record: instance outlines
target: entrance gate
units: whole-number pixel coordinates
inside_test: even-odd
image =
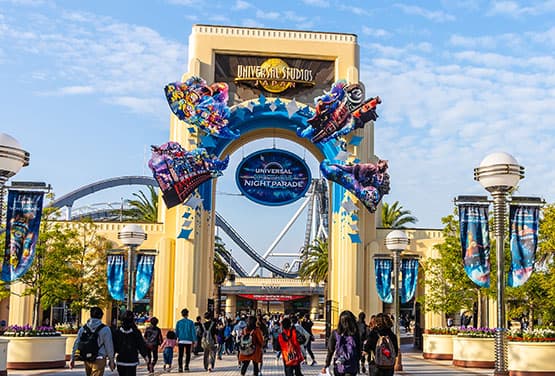
[[[266,138],[283,138],[299,144],[312,153],[319,162],[325,159],[334,160],[341,150],[334,141],[316,144],[296,134],[297,127],[304,128],[309,115],[305,106],[337,79],[345,79],[349,82],[358,82],[359,54],[356,36],[351,34],[328,33],[200,25],[194,25],[189,41],[189,72],[183,76],[183,80],[190,76],[202,76],[207,82],[226,81],[230,86],[231,117],[229,127],[241,131],[238,139],[207,138],[172,115],[170,123],[170,139],[192,148],[202,145],[219,158],[223,159],[251,141]],[[159,318],[161,327],[172,327],[179,318],[182,308],[188,308],[192,317],[207,311],[207,298],[214,296],[212,265],[214,254],[216,181],[208,181],[199,187],[197,196],[202,202],[197,206],[177,206],[169,210],[162,204],[161,212],[165,225],[165,236],[160,242],[155,274],[154,289],[153,314]],[[377,312],[380,306],[371,285],[374,278],[370,252],[375,252],[376,229],[374,216],[342,187],[337,184],[330,184],[329,251],[330,263],[327,296],[334,306],[332,323],[336,323],[338,313],[345,309],[353,311]],[[354,159],[363,163],[376,161],[373,151],[373,125],[355,131],[346,137],[362,137],[362,142],[347,145],[347,151]],[[260,78],[261,69],[274,72],[281,70],[291,75],[284,81]],[[187,238],[181,237],[184,217],[189,224]],[[356,215],[343,204],[351,199],[357,209]]]

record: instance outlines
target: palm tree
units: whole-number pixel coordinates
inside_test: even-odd
[[[149,199],[143,191],[139,191],[139,193],[132,193],[137,198],[133,200],[129,200],[129,203],[132,208],[128,210],[125,214],[130,220],[134,220],[144,222],[157,222],[158,216],[158,192],[154,187],[148,186],[149,193]]]
[[[226,249],[224,244],[222,240],[219,236],[215,236],[215,241],[214,246],[215,250],[214,257],[213,270],[214,268],[213,282],[217,287],[217,314],[219,314],[221,310],[221,286],[228,274],[230,269],[228,264],[224,260],[221,255],[229,255],[229,250]]]
[[[320,282],[327,282],[328,278],[329,261],[328,254],[328,243],[327,239],[316,239],[313,243],[304,249],[302,258],[303,260],[299,269],[299,275],[302,280],[310,280],[317,283]]]
[[[412,216],[410,210],[404,210],[397,200],[391,206],[387,203],[383,201],[382,212],[382,228],[405,228],[405,225],[409,223],[414,224],[419,220],[416,217]]]

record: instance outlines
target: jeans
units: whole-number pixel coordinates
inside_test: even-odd
[[[311,358],[313,362],[315,361],[315,357],[313,352],[311,348],[311,343],[313,342],[309,340],[306,345],[306,351]]]
[[[152,348],[149,348],[147,344],[147,361],[150,365],[151,369],[153,370],[158,360],[158,347],[157,345]]]
[[[182,343],[178,344],[178,346],[179,351],[178,352],[178,365],[180,370],[184,369],[183,368],[183,358],[184,350],[186,354],[185,361],[185,368],[188,370],[191,357],[191,352],[192,344],[181,344]]]
[[[301,367],[299,363],[298,365],[292,366],[288,366],[284,365],[285,376],[294,376],[292,375],[299,376],[303,376],[302,372],[301,371]]]
[[[173,347],[166,347],[165,349],[164,347],[163,354],[164,364],[171,366],[173,357]]]
[[[204,369],[206,370],[210,369],[214,369],[215,361],[216,347],[214,346],[210,346],[206,348],[203,348],[203,359]]]

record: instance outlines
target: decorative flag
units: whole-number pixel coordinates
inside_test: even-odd
[[[535,260],[535,254],[538,242],[539,212],[539,206],[510,205],[510,247],[512,259],[507,282],[508,286],[515,287],[523,285],[528,279],[532,273]]]
[[[393,299],[391,291],[392,260],[385,258],[374,258],[376,281],[376,286],[378,295],[383,302],[388,303],[392,303]]]
[[[490,248],[488,218],[488,206],[481,204],[460,204],[459,209],[460,233],[462,252],[462,257],[464,261],[464,268],[467,275],[477,286],[489,288],[490,284]]]
[[[401,299],[401,303],[405,303],[411,300],[414,296],[417,284],[418,272],[418,259],[414,258],[403,258],[401,261],[401,267],[402,281],[400,293]]]
[[[11,282],[21,277],[28,271],[35,257],[35,248],[38,237],[42,213],[43,201],[44,192],[9,190],[8,197],[6,236],[1,278],[5,282]]]
[[[135,293],[134,297],[135,301],[143,299],[146,295],[151,285],[154,268],[155,255],[147,255],[139,254],[137,258],[136,282],[135,287]]]
[[[107,279],[108,289],[110,294],[112,298],[118,301],[123,301],[125,297],[124,292],[124,270],[125,264],[123,255],[108,255],[107,266]]]

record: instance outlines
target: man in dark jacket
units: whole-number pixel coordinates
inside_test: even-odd
[[[120,327],[114,334],[114,347],[117,354],[117,371],[120,376],[127,375],[136,375],[136,369],[139,364],[139,359],[138,354],[140,353],[147,363],[148,363],[146,344],[142,334],[137,327],[134,320],[134,314],[130,311],[126,311],[122,318],[122,322]]]
[[[376,346],[380,336],[387,336],[392,344],[396,354],[399,354],[399,348],[396,336],[391,329],[393,325],[391,318],[386,314],[381,313],[376,316],[375,326],[369,334],[367,341],[363,348],[364,352],[368,355],[370,361],[371,357],[375,359],[376,353],[375,355]],[[394,373],[394,366],[390,367],[378,367],[377,376],[392,376]]]
[[[366,316],[364,312],[360,312],[358,316],[358,319],[357,324],[360,341],[363,347],[368,337],[369,332],[368,327],[365,321]],[[361,372],[366,375],[366,369],[365,365],[366,361],[364,354],[361,354]]]

